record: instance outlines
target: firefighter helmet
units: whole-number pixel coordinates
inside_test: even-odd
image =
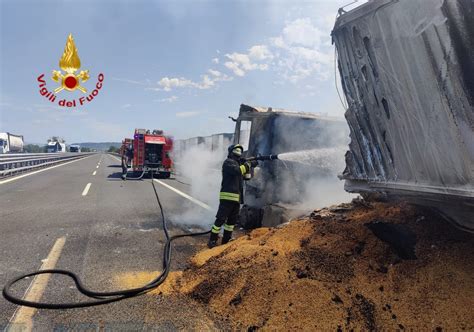
[[[234,144],[229,146],[228,151],[229,155],[232,154],[233,154],[240,157],[242,155],[243,151],[244,150],[242,145],[238,144]]]

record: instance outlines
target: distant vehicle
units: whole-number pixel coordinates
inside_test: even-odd
[[[0,154],[11,153],[19,153],[23,152],[24,141],[22,135],[15,135],[7,132],[5,133],[0,133]]]
[[[71,152],[81,152],[81,146],[76,144],[72,145],[70,145],[69,150]]]
[[[47,152],[50,153],[62,153],[66,152],[66,145],[67,144],[56,141],[49,141],[47,145]]]

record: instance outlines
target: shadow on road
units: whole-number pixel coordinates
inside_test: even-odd
[[[115,181],[119,180],[122,181],[121,179],[122,173],[123,172],[116,172],[109,174],[107,177],[107,179]]]

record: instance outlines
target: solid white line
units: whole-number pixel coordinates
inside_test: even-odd
[[[84,189],[82,193],[82,196],[86,196],[91,186],[91,183],[88,183]]]
[[[212,211],[214,210],[208,205],[196,199],[191,196],[186,194],[175,188],[159,180],[155,179],[154,180],[154,181],[173,191],[183,197],[189,200],[199,206],[207,210]],[[115,159],[119,161],[122,161],[116,157],[112,155],[108,155]]]
[[[154,181],[171,190],[183,197],[191,201],[197,205],[207,210],[212,211],[212,208],[208,205],[190,196],[171,186],[159,180],[155,179],[154,180]]]
[[[120,162],[122,161],[118,158],[112,155],[108,155],[111,157],[115,159]]]
[[[18,176],[4,180],[0,181],[0,185],[3,184],[10,182],[29,176],[42,172],[58,167],[66,165],[72,163],[82,160],[92,157],[93,156],[89,156],[87,157],[78,159],[60,164],[49,167],[35,171]]]
[[[97,172],[98,171],[94,171],[92,175],[95,176]]]
[[[8,325],[5,329],[5,331],[33,331],[33,317],[37,310],[38,309],[22,306],[17,308],[17,309],[10,320]],[[36,302],[40,300],[48,283],[51,274],[43,274],[35,276],[24,295],[23,299],[27,301],[32,301]],[[57,239],[46,259],[44,260],[40,270],[54,269],[65,243],[66,237],[62,237]]]

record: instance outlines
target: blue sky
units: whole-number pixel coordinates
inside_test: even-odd
[[[132,136],[134,128],[161,128],[178,139],[221,132],[233,132],[233,123],[226,117],[237,114],[240,103],[310,112],[318,112],[342,117],[344,112],[334,87],[334,50],[330,40],[330,34],[338,8],[350,2],[346,0],[294,1],[287,0],[271,1],[150,1],[42,1],[0,0],[1,43],[0,48],[1,75],[0,92],[0,130],[24,135],[27,142],[43,143],[52,135],[64,137],[67,142],[104,141],[119,141],[124,137]],[[39,94],[37,77],[44,72],[50,92],[59,85],[50,79],[52,70],[56,70],[69,33],[73,34],[82,65],[80,70],[89,69],[91,78],[82,85],[90,91],[94,88],[98,73],[104,73],[105,78],[103,88],[90,104],[72,109],[63,108],[51,103]],[[84,95],[79,91],[61,91],[56,98],[76,99]]]

